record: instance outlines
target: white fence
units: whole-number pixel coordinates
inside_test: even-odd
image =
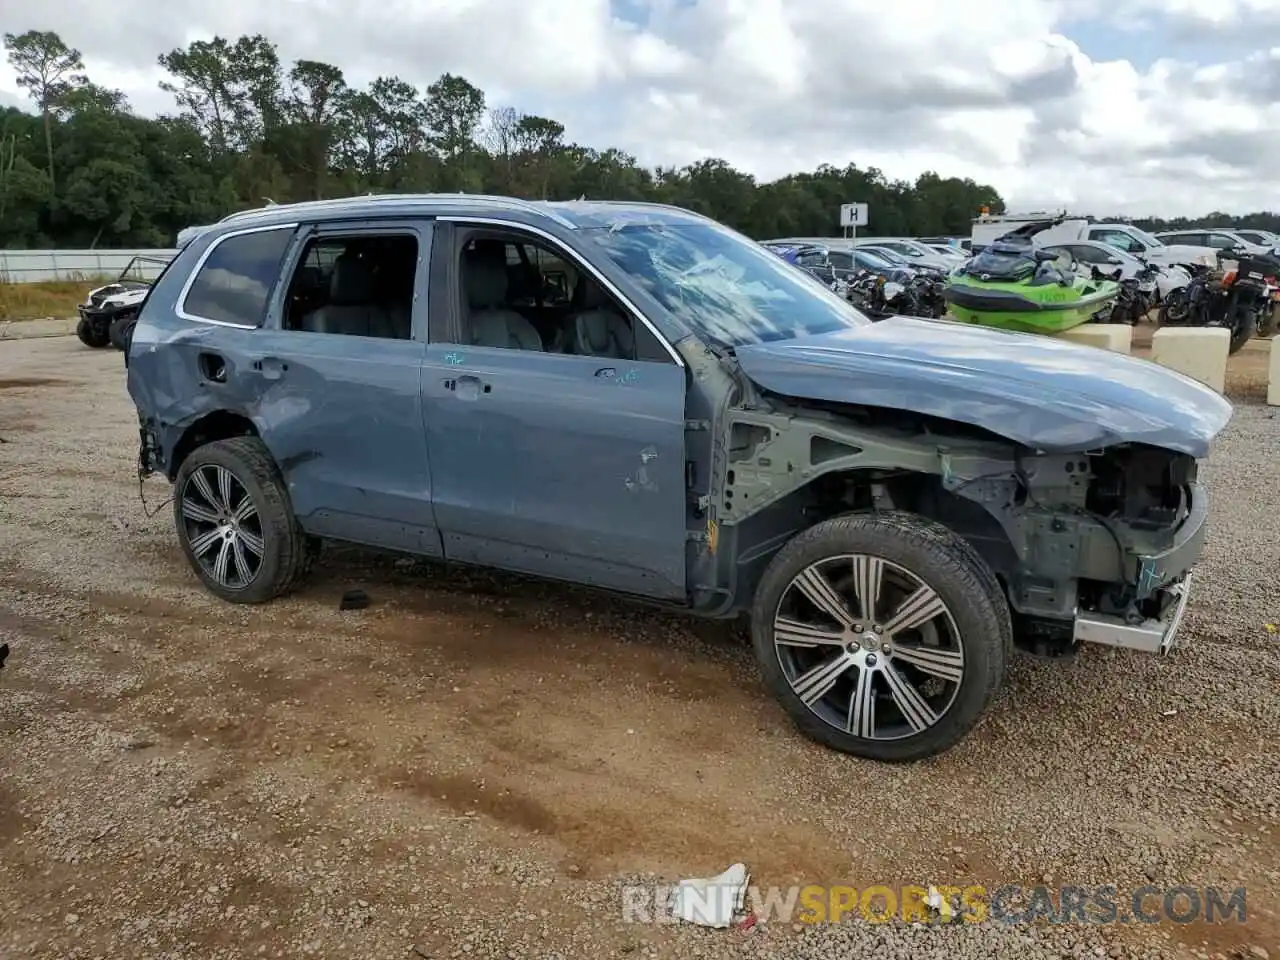
[[[176,249],[30,250],[0,250],[0,282],[17,283],[95,278],[104,276],[113,277],[121,273],[136,256],[153,258],[164,263],[143,262],[137,265],[130,275],[139,279],[153,280],[159,273],[165,264],[177,254]]]

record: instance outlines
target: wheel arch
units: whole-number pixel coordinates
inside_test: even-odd
[[[1006,587],[1018,561],[1017,552],[1000,520],[979,503],[947,488],[940,474],[908,469],[887,475],[878,469],[848,468],[821,474],[800,485],[762,509],[735,523],[728,538],[729,554],[721,562],[732,566],[732,591],[737,609],[749,608],[765,568],[789,540],[810,527],[841,515],[892,510],[906,511],[941,524],[968,541]]]
[[[775,410],[734,410],[729,419],[706,501],[709,547],[692,566],[696,607],[718,616],[749,608],[759,579],[774,555],[797,533],[840,514],[891,509],[905,510],[942,523],[969,540],[994,570],[1009,570],[1017,561],[1007,530],[985,504],[1013,494],[1008,488],[1022,450],[1016,442],[971,425],[894,411],[841,405],[834,408],[783,406]]]
[[[173,447],[166,473],[170,482],[175,481],[183,463],[194,450],[208,443],[240,436],[262,437],[260,431],[252,420],[241,412],[229,409],[215,409],[200,416],[191,422],[183,429]]]

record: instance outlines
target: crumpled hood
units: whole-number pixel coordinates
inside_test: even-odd
[[[1013,333],[953,322],[891,317],[880,322],[833,333],[738,347],[735,354],[745,374],[764,389],[787,396],[906,410],[978,426],[1026,446],[1048,452],[1076,452],[1127,442],[1143,443],[1204,458],[1211,440],[1229,422],[1233,407],[1215,391],[1183,375],[1144,360],[1034,334]]]

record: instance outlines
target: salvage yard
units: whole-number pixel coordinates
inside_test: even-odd
[[[567,588],[329,547],[309,584],[295,596],[255,609],[222,604],[200,588],[177,548],[163,482],[147,481],[145,515],[134,472],[138,430],[118,355],[63,337],[0,343],[0,633],[12,650],[0,677],[0,958],[230,957],[786,957],[1179,957],[1280,959],[1280,637],[1266,626],[1280,621],[1280,504],[1276,492],[1280,417],[1256,402],[1268,344],[1255,341],[1231,362],[1240,406],[1205,470],[1214,502],[1211,531],[1180,647],[1167,659],[1094,648],[1065,663],[1015,658],[1003,694],[965,742],[940,758],[911,766],[886,766],[833,754],[796,734],[759,681],[740,626],[701,623]],[[762,923],[747,931],[622,923],[621,884],[714,874],[745,861],[755,884],[1101,885],[1248,889],[1246,924],[952,925]],[[339,612],[339,597],[354,586],[369,592],[368,609]]]

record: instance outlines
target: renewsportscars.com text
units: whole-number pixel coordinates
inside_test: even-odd
[[[1181,885],[1169,887],[1150,885],[1124,892],[1114,885],[1055,887],[1006,885],[991,889],[980,885],[896,886],[877,885],[866,887],[809,885],[789,887],[748,887],[742,909],[765,922],[820,924],[857,919],[875,923],[899,919],[905,922],[1025,923],[1086,924],[1142,923],[1246,922],[1246,888],[1225,889]],[[674,923],[668,904],[673,885],[622,887],[622,920],[634,923]],[[711,886],[702,892],[702,911],[708,916],[722,912],[716,908],[732,903],[738,891]]]

